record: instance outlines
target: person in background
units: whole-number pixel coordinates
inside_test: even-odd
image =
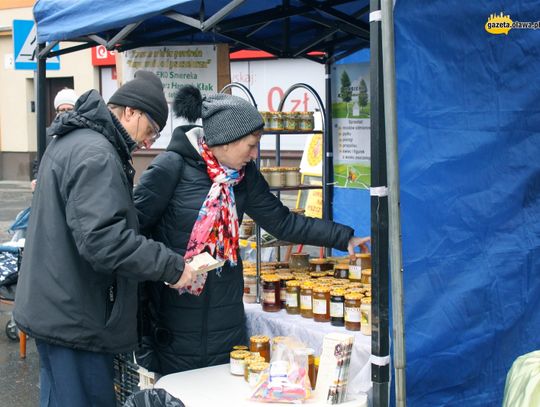
[[[130,164],[132,151],[138,147],[150,147],[167,121],[168,109],[160,79],[150,72],[138,71],[133,79],[115,91],[107,106],[96,90],[87,91],[77,100],[74,110],[65,113],[48,128],[48,135],[54,135],[41,161],[15,300],[13,315],[18,327],[35,339],[40,359],[40,406],[101,407],[116,406],[113,378],[113,354],[132,351],[138,344],[137,320],[138,282],[148,280],[164,282],[177,289],[191,283],[193,272],[182,256],[166,248],[164,244],[149,240],[138,234],[137,214],[132,199],[134,170]]]
[[[54,106],[56,113],[55,120],[60,114],[71,111],[75,108],[74,107],[77,100],[77,96],[74,90],[68,88],[64,88],[57,93],[54,99]],[[33,192],[36,186],[36,182],[39,166],[39,162],[37,158],[32,161],[31,188]],[[46,145],[47,147],[52,138],[51,136],[46,136]]]
[[[216,94],[202,98],[198,89],[192,86],[185,86],[176,93],[174,104],[175,113],[186,123],[175,129],[167,151],[157,156],[142,176],[135,190],[134,197],[142,232],[188,258],[206,250],[219,260],[228,260],[222,269],[198,276],[192,285],[178,292],[164,289],[161,284],[147,283],[148,302],[146,307],[151,329],[143,338],[142,347],[137,353],[137,363],[151,371],[166,374],[226,363],[233,345],[247,343],[243,299],[243,280],[242,263],[239,253],[239,225],[245,212],[267,231],[276,237],[290,242],[337,248],[353,254],[356,246],[361,246],[365,252],[369,238],[354,237],[353,229],[335,222],[301,216],[290,212],[272,192],[253,161],[256,157],[264,123],[257,109],[244,99],[224,94]],[[195,123],[202,116],[202,127]]]

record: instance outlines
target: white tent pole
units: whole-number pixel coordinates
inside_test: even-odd
[[[395,382],[396,406],[406,407],[405,352],[404,327],[403,296],[403,274],[400,210],[400,193],[398,159],[397,136],[396,89],[395,70],[394,37],[393,0],[382,0],[381,4],[382,20],[382,42],[384,97],[386,140],[387,173],[389,194],[388,198],[389,214],[389,252],[390,260],[392,300],[393,335]]]

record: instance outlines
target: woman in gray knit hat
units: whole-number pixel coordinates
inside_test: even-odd
[[[238,226],[245,212],[267,231],[276,237],[287,241],[335,248],[353,253],[355,246],[364,246],[369,238],[354,237],[352,228],[334,222],[302,216],[290,212],[272,192],[253,161],[256,157],[264,123],[257,109],[244,99],[224,94],[216,94],[203,99],[197,88],[187,85],[177,92],[174,105],[175,113],[186,123],[176,128],[166,152],[159,155],[143,175],[134,193],[142,232],[188,258],[204,251],[227,263],[222,269],[198,276],[186,289],[177,291],[165,289],[163,284],[147,282],[146,321],[150,322],[145,329],[142,348],[138,353],[138,362],[151,371],[166,374],[229,362],[229,353],[233,346],[247,342],[243,301],[243,276],[238,244],[239,237]],[[197,124],[202,117],[202,127]]]

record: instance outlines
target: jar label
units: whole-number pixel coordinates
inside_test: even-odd
[[[283,287],[280,291],[280,297],[281,301],[286,301],[286,289],[284,288]]]
[[[345,307],[345,313],[344,317],[346,322],[361,322],[361,317],[360,308],[358,307]]]
[[[331,302],[330,307],[330,313],[331,317],[342,318],[344,317],[344,304],[341,302]]]
[[[312,297],[309,295],[301,295],[301,309],[307,310],[311,310],[312,308]]]
[[[264,290],[263,295],[263,302],[266,303],[271,304],[275,304],[276,302],[275,290]]]
[[[244,375],[245,363],[246,362],[242,359],[238,359],[230,358],[230,373],[234,375]]]
[[[314,314],[322,315],[326,315],[327,311],[327,303],[325,299],[313,299],[313,310]]]
[[[297,308],[298,306],[298,294],[288,293],[286,295],[286,303],[287,307]]]
[[[252,283],[254,284],[244,284],[244,294],[256,294],[256,283]]]
[[[369,313],[364,310],[362,310],[361,313],[361,324],[369,324]]]
[[[361,275],[362,267],[358,265],[350,265],[349,268],[349,278],[355,280],[359,280],[361,279]]]

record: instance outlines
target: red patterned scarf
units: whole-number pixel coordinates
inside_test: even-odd
[[[206,250],[218,260],[228,260],[232,265],[236,265],[239,242],[239,225],[235,202],[233,187],[239,183],[244,177],[244,171],[231,169],[221,166],[203,139],[198,139],[199,151],[207,166],[207,173],[211,181],[212,185],[200,210],[196,221],[193,227],[187,247],[185,258],[188,259]],[[197,296],[201,293],[207,277],[207,273],[197,275],[193,284],[178,292],[188,292]]]

